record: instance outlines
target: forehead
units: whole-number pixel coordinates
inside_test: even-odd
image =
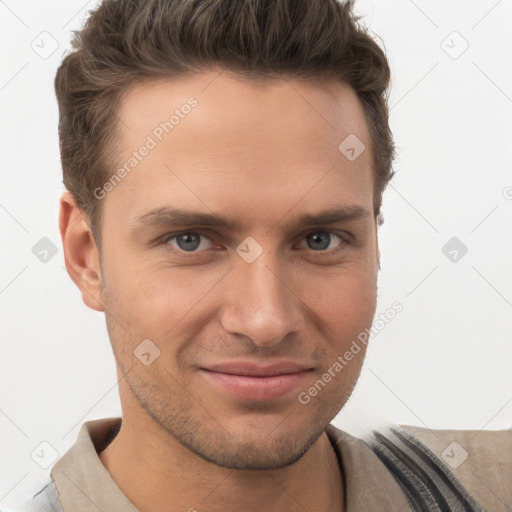
[[[316,81],[281,79],[268,82],[254,82],[221,72],[207,72],[176,80],[164,80],[139,84],[124,95],[119,111],[121,152],[118,163],[128,171],[120,184],[107,194],[107,203],[132,217],[154,207],[168,205],[172,202],[207,210],[226,209],[227,201],[233,210],[259,206],[268,216],[281,215],[286,208],[357,202],[371,205],[373,189],[370,137],[360,102],[352,89],[342,82],[323,80]],[[361,154],[355,159],[349,159],[339,148],[346,139]]]
[[[157,124],[168,121],[174,112],[184,106],[192,96],[197,102],[186,125],[205,136],[211,134],[210,139],[221,139],[222,135],[236,135],[240,138],[248,132],[254,137],[252,141],[254,145],[261,141],[275,140],[276,132],[283,145],[299,136],[331,132],[334,143],[344,134],[355,133],[362,139],[367,137],[368,133],[362,107],[355,92],[346,84],[338,80],[319,79],[314,81],[305,79],[295,80],[286,77],[270,80],[252,80],[248,77],[239,77],[223,71],[193,74],[185,78],[143,82],[131,88],[124,95],[118,112],[122,122],[120,127],[126,142],[132,142],[133,136],[150,133]],[[179,130],[173,130],[173,137],[179,136]]]

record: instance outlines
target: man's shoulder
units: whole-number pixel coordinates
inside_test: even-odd
[[[473,512],[510,512],[512,503],[512,429],[495,431],[481,430],[432,429],[410,425],[389,423],[374,426],[370,431],[367,427],[363,436],[355,437],[331,425],[327,431],[337,445],[344,446],[343,457],[347,454],[347,459],[353,469],[361,465],[359,459],[363,460],[363,475],[370,471],[390,489],[389,476],[397,483],[412,510],[443,510]],[[373,454],[373,458],[368,456],[368,447]]]
[[[427,448],[429,452],[440,460],[454,476],[483,507],[492,510],[510,510],[512,503],[512,428],[501,430],[469,430],[447,429],[431,429],[409,425],[399,425]]]
[[[55,483],[50,476],[41,489],[32,496],[32,498],[14,509],[2,509],[0,512],[63,512],[62,506],[59,499],[57,489]]]
[[[412,425],[400,424],[400,428],[404,429],[425,445],[453,469],[457,469],[468,462],[467,466],[499,463],[504,469],[510,470],[512,466],[512,428],[500,430],[471,430],[449,429],[431,429]]]

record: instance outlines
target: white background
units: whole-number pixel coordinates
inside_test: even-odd
[[[392,66],[391,123],[398,151],[395,178],[385,194],[383,209],[385,224],[380,228],[381,262],[378,315],[396,301],[403,303],[404,310],[371,341],[362,375],[350,400],[333,423],[354,435],[362,436],[370,427],[389,422],[448,429],[503,429],[512,427],[511,317],[512,307],[512,164],[512,0],[459,1],[359,0],[356,11],[364,15],[362,22],[380,37]],[[63,189],[57,138],[58,112],[52,84],[63,53],[69,49],[70,31],[80,28],[86,15],[96,2],[71,1],[19,2],[8,0],[0,3],[2,68],[0,72],[1,154],[0,222],[2,234],[0,276],[0,505],[10,506],[34,492],[49,473],[32,461],[31,452],[46,440],[62,455],[74,441],[84,420],[121,415],[115,368],[103,315],[87,308],[65,270],[58,226],[58,200]],[[58,50],[43,60],[30,46],[46,30],[58,43]],[[59,249],[48,263],[38,261],[31,249],[42,237],[48,237]],[[440,250],[455,235],[469,248],[467,254],[454,264]],[[466,40],[469,47],[460,55]]]

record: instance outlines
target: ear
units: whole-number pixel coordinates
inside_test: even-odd
[[[379,214],[376,224],[375,235],[376,246],[377,252],[377,267],[379,272],[381,268],[380,262],[381,258],[381,255],[379,245],[378,229],[383,223],[383,218],[381,214]]]
[[[62,194],[60,201],[59,226],[63,247],[66,268],[71,278],[81,291],[83,301],[90,308],[97,311],[104,311],[101,298],[101,274],[99,262],[99,253],[91,230],[89,226],[87,216],[77,205],[73,196],[68,190]]]

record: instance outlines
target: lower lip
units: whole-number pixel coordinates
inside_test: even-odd
[[[264,377],[245,376],[222,373],[203,369],[202,372],[211,382],[223,389],[239,397],[255,400],[263,400],[276,399],[285,396],[300,385],[309,372],[305,371],[296,373]]]

